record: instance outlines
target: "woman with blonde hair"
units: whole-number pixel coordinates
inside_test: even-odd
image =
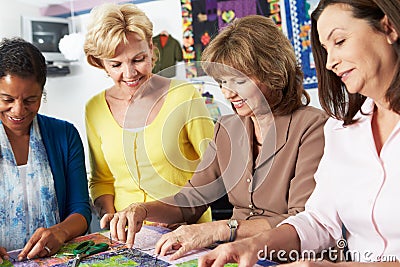
[[[175,194],[190,179],[213,133],[213,122],[202,98],[197,90],[191,84],[180,81],[168,79],[152,73],[155,56],[154,48],[152,43],[153,25],[144,12],[132,4],[104,4],[91,10],[91,21],[88,27],[84,49],[89,64],[103,70],[113,80],[114,84],[91,98],[86,104],[86,123],[91,169],[89,185],[92,200],[100,216],[122,210],[134,202],[146,202]],[[209,209],[199,221],[211,221],[211,214]]]

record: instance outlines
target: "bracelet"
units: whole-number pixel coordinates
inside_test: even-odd
[[[233,242],[236,238],[238,226],[238,221],[234,219],[229,219],[227,223],[228,226],[230,230],[230,236],[228,242]]]

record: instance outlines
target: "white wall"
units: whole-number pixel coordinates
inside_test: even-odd
[[[45,89],[47,92],[47,100],[42,102],[41,113],[70,121],[77,127],[80,133],[86,149],[86,136],[84,124],[84,110],[85,104],[91,96],[109,87],[113,84],[111,79],[107,77],[103,71],[88,65],[82,54],[82,58],[77,62],[71,64],[71,74],[61,77],[49,77]],[[154,35],[159,34],[162,30],[166,30],[178,41],[182,42],[182,24],[180,0],[159,0],[137,5],[149,16],[154,25]],[[39,15],[39,8],[23,4],[19,4],[14,1],[6,0],[0,0],[0,37],[8,37],[20,35],[20,15],[27,15],[35,16]],[[75,18],[78,29],[85,33],[89,15],[85,14]],[[229,107],[226,103],[221,93],[214,87],[207,87],[216,98],[218,102]],[[319,107],[319,104],[316,90],[307,90],[311,95],[312,101],[312,105]],[[177,68],[179,78],[185,77],[183,67]],[[230,112],[226,108],[222,108],[223,113]]]
[[[311,100],[310,105],[318,108],[321,108],[320,101],[319,103],[318,93],[317,89],[310,89],[306,91],[310,94],[310,96]]]
[[[158,35],[161,31],[166,30],[168,31],[170,35],[180,42],[182,44],[183,37],[181,7],[180,0],[161,0],[157,1],[140,4],[138,5],[146,14],[153,23],[153,31],[154,35]]]
[[[0,38],[5,38],[3,37],[9,38],[17,36],[20,36],[21,32],[21,15],[38,16],[40,13],[38,8],[34,6],[19,3],[13,0],[12,1],[8,0],[0,0]]]

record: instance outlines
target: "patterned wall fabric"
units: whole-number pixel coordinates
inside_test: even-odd
[[[253,14],[258,14],[272,18],[292,42],[298,61],[302,66],[305,77],[304,80],[304,85],[306,89],[317,88],[317,83],[310,43],[310,13],[317,4],[319,0],[181,0],[183,21],[184,51],[184,60],[189,64],[186,64],[186,76],[190,78],[204,75],[199,67],[195,62],[201,60],[201,53],[218,31],[236,18],[238,18]]]

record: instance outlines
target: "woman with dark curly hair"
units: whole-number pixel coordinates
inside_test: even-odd
[[[38,114],[47,72],[45,60],[40,51],[33,45],[21,39],[3,39],[0,45],[0,174],[0,263],[10,258],[6,251],[23,248],[18,256],[19,260],[29,258],[50,256],[56,253],[64,243],[77,236],[85,233],[90,223],[91,217],[84,156],[82,143],[76,128],[68,122]]]

